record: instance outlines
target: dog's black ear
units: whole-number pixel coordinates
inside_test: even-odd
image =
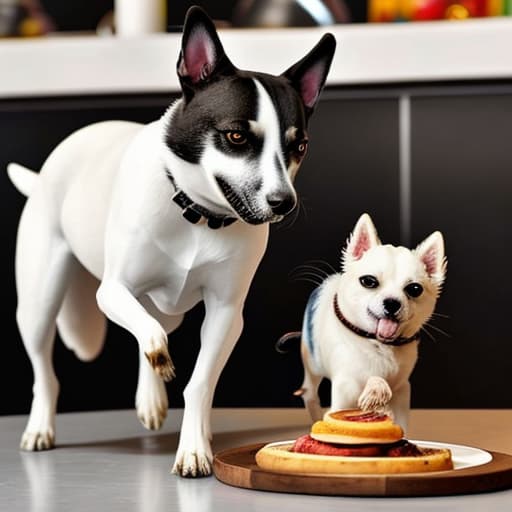
[[[195,92],[220,74],[226,75],[232,73],[235,68],[225,54],[213,22],[209,17],[200,7],[194,6],[187,11],[182,38],[182,46],[177,65],[177,71],[186,100],[191,98]]]
[[[326,33],[316,46],[303,58],[282,74],[288,79],[299,93],[301,97],[306,110],[306,116],[309,117],[313,111],[326,80],[333,58],[336,46],[336,40],[332,34]]]

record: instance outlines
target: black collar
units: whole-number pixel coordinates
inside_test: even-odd
[[[236,218],[223,215],[219,215],[212,212],[205,207],[194,202],[183,190],[179,189],[171,173],[167,169],[167,176],[171,182],[175,190],[172,199],[182,210],[182,215],[185,219],[193,224],[198,223],[202,217],[206,219],[208,227],[212,229],[217,229],[228,226],[236,221]]]
[[[335,293],[333,303],[334,311],[337,317],[343,325],[356,334],[362,337],[370,339],[377,339],[375,333],[371,333],[364,330],[354,325],[345,318],[340,309],[338,303],[337,294]],[[400,337],[388,342],[382,342],[386,345],[395,346],[399,346],[404,345],[410,343],[419,339],[419,331],[409,338]]]

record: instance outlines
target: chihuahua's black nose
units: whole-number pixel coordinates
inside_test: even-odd
[[[267,203],[268,203],[273,213],[277,215],[285,215],[291,211],[295,206],[295,199],[293,195],[289,194],[284,194],[274,193],[266,196]]]
[[[399,300],[391,298],[386,298],[383,302],[384,312],[385,316],[389,318],[393,317],[397,314],[401,307],[401,303]]]

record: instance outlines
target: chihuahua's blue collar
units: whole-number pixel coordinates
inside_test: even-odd
[[[354,325],[346,319],[346,318],[342,313],[339,306],[338,301],[337,294],[334,295],[333,305],[335,314],[342,324],[350,330],[359,336],[369,339],[377,340],[376,334],[364,330]],[[395,346],[400,346],[419,340],[420,333],[419,331],[410,337],[399,337],[391,341],[387,342],[382,342],[386,345]]]
[[[174,178],[168,169],[167,171],[167,176],[174,188],[175,192],[172,197],[172,199],[182,210],[182,216],[188,221],[193,224],[197,224],[202,218],[206,219],[208,227],[212,229],[217,229],[228,226],[236,221],[236,218],[213,213],[205,207],[194,202],[183,190],[179,189]]]

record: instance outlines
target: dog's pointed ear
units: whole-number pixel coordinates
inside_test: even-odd
[[[225,53],[212,20],[201,7],[193,6],[187,12],[185,19],[182,40],[182,46],[177,65],[177,72],[186,100],[190,99],[194,94],[194,92],[208,83],[216,76],[220,74],[231,74],[235,69]]]
[[[321,91],[325,83],[333,58],[336,46],[336,40],[332,34],[327,33],[307,55],[284,72],[283,76],[289,79],[293,86],[299,93],[305,108],[307,119],[311,115],[318,100]]]
[[[342,253],[342,267],[344,271],[350,263],[358,260],[370,249],[381,244],[375,227],[370,217],[367,213],[363,213],[357,222],[355,227],[347,242],[346,246]]]
[[[425,265],[425,269],[427,273],[436,286],[441,287],[445,279],[447,264],[445,253],[443,235],[438,231],[433,233],[417,246],[414,251],[417,255],[421,262]]]

